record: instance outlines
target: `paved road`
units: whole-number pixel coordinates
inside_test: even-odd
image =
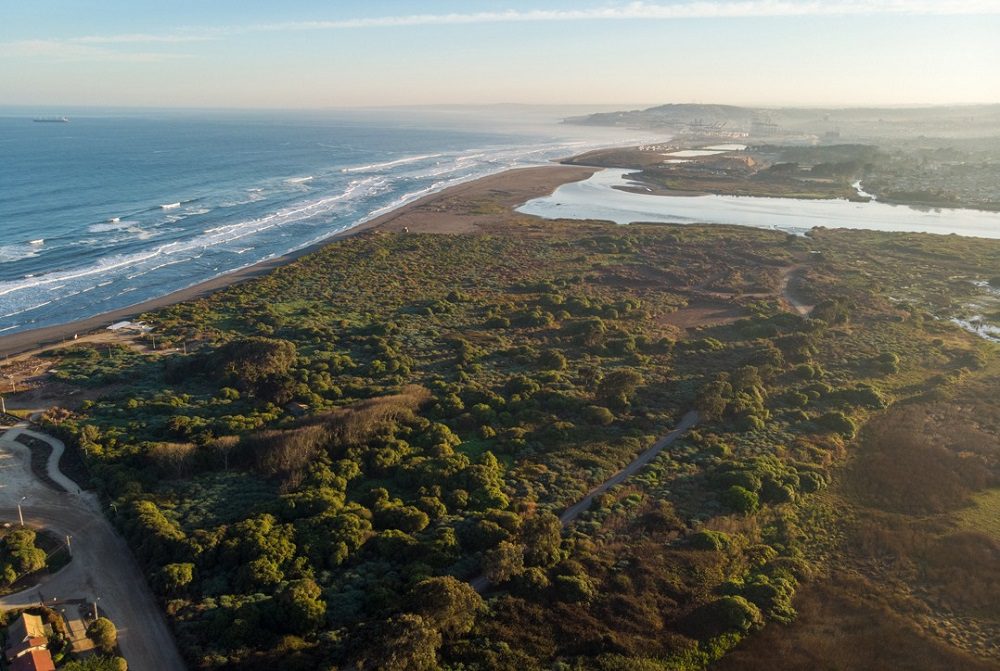
[[[101,512],[99,501],[91,494],[83,492],[57,469],[57,457],[49,462],[61,482],[68,481],[70,493],[54,492],[31,475],[29,449],[12,439],[24,428],[20,427],[0,436],[0,522],[18,523],[16,503],[24,496],[23,512],[26,524],[46,529],[60,536],[70,535],[74,560],[56,574],[44,577],[37,586],[0,599],[0,610],[39,604],[41,596],[47,602],[81,598],[91,602],[100,597],[99,609],[114,620],[119,632],[119,642],[123,654],[134,671],[184,671],[185,667],[164,617],[128,547]],[[46,434],[29,432],[53,445],[53,457],[63,444]]]
[[[674,442],[683,434],[697,423],[699,414],[695,411],[691,411],[684,415],[678,425],[671,432],[657,440],[654,444],[621,470],[594,488],[582,499],[565,510],[559,517],[560,522],[564,528],[578,518],[580,514],[591,506],[594,499],[638,472],[658,455],[665,448]],[[485,576],[479,575],[468,582],[477,592],[481,593],[490,587],[491,583]]]
[[[46,466],[46,470],[49,477],[66,491],[79,495],[84,494],[75,481],[64,475],[59,468],[59,462],[65,450],[65,446],[63,442],[51,436],[27,429],[25,423],[21,423],[6,431],[0,440],[9,443],[22,434],[41,440],[49,444],[51,449]]]

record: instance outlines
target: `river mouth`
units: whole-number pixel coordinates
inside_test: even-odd
[[[635,170],[609,168],[596,172],[590,179],[561,186],[551,195],[531,200],[517,208],[518,212],[549,219],[602,220],[623,224],[643,222],[685,224],[702,223],[747,226],[802,234],[816,227],[919,233],[1000,239],[1000,213],[966,209],[919,210],[905,206],[876,202],[857,202],[840,199],[813,200],[788,198],[717,195],[682,196],[660,195],[622,190],[631,183],[624,177]]]

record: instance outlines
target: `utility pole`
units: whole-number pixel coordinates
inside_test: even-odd
[[[71,539],[71,535],[66,535],[66,544],[68,553],[71,558],[72,556]]]
[[[96,597],[96,598],[93,604],[94,610],[94,619],[96,620],[99,618],[98,603],[100,601],[100,597]]]
[[[25,501],[27,497],[23,496],[17,505],[18,512],[20,524],[21,528],[25,526],[23,517],[22,506],[21,504]]]
[[[0,412],[6,414],[5,400],[1,395],[0,398]]]

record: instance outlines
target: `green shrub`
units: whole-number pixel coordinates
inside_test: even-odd
[[[731,546],[732,540],[728,534],[721,532],[709,530],[702,530],[688,536],[688,541],[692,547],[699,550],[712,551],[722,551],[727,549]]]
[[[614,415],[607,407],[592,405],[586,407],[586,416],[589,423],[604,426],[610,425],[615,419]]]
[[[734,512],[748,514],[755,512],[759,507],[759,498],[757,494],[742,487],[737,485],[733,485],[723,492],[720,497],[721,503]]]

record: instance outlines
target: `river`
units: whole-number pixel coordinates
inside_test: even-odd
[[[589,179],[564,185],[548,196],[531,200],[518,208],[519,212],[549,219],[608,220],[621,224],[651,222],[686,224],[703,223],[738,225],[780,230],[800,234],[817,227],[944,234],[1000,239],[1000,213],[966,209],[920,209],[877,202],[854,202],[841,199],[816,200],[714,195],[692,196],[666,196],[625,191],[614,187],[629,186],[643,188],[642,184],[626,180],[624,176],[635,170],[605,169],[596,173]]]

